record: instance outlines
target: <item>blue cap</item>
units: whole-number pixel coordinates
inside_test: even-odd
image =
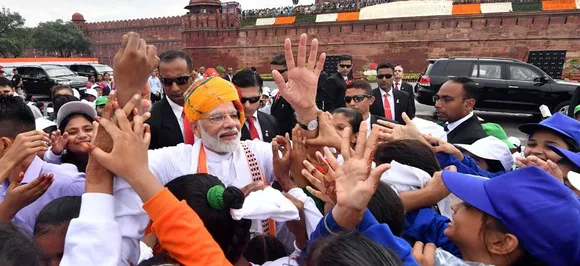
[[[444,171],[442,176],[445,186],[454,194],[467,203],[502,222],[518,239],[521,246],[535,258],[549,265],[580,265],[580,202],[570,189],[546,172],[536,167],[528,167],[509,172],[492,179],[488,179],[449,171]]]
[[[560,147],[553,145],[549,145],[549,148],[562,157],[565,158],[574,164],[576,167],[580,168],[580,153],[575,153]]]
[[[519,126],[520,131],[529,135],[533,134],[538,128],[543,128],[550,129],[571,138],[580,146],[580,122],[572,118],[567,116],[560,113],[556,113],[549,118],[544,120],[539,123],[530,123]]]

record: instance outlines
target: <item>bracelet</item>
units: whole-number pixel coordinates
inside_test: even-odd
[[[358,224],[356,228],[345,234],[336,233],[334,232],[328,227],[327,220],[328,215],[324,217],[324,224],[327,231],[332,235],[349,235],[353,233],[358,230]]]

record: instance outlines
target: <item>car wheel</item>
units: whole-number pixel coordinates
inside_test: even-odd
[[[553,113],[559,112],[565,115],[568,115],[568,111],[570,103],[571,102],[568,101],[561,103],[554,108]]]

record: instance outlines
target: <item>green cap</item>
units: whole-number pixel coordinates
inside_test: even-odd
[[[96,99],[95,104],[97,106],[105,105],[107,103],[108,99],[109,98],[105,96],[101,96]]]
[[[574,110],[574,115],[576,115],[580,110],[580,105],[577,105]]]
[[[492,136],[497,138],[502,141],[508,145],[509,149],[515,149],[516,147],[508,140],[507,135],[503,128],[498,124],[494,123],[486,123],[482,124],[483,131],[485,131],[488,136]]]

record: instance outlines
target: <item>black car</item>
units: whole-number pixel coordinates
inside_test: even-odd
[[[23,66],[17,67],[18,72],[21,76],[23,80],[23,86],[27,93],[27,97],[38,96],[46,96],[50,97],[51,93],[50,89],[57,84],[66,85],[80,90],[85,88],[88,81],[87,77],[78,76],[67,68],[59,65],[29,65],[27,66]]]
[[[64,65],[74,72],[81,76],[88,77],[92,76],[96,76],[98,74],[104,75],[104,73],[109,73],[112,78],[113,76],[113,69],[107,65],[94,63],[76,63],[68,65]]]
[[[553,79],[543,71],[537,67],[519,60],[499,58],[444,58],[440,59],[430,59],[425,73],[421,75],[415,88],[416,98],[419,103],[430,105],[434,105],[434,96],[449,77],[467,76],[474,80],[479,89],[479,98],[475,106],[477,110],[517,113],[540,114],[539,107],[544,104],[549,107],[552,113],[559,112],[567,114],[573,92],[580,84]]]

